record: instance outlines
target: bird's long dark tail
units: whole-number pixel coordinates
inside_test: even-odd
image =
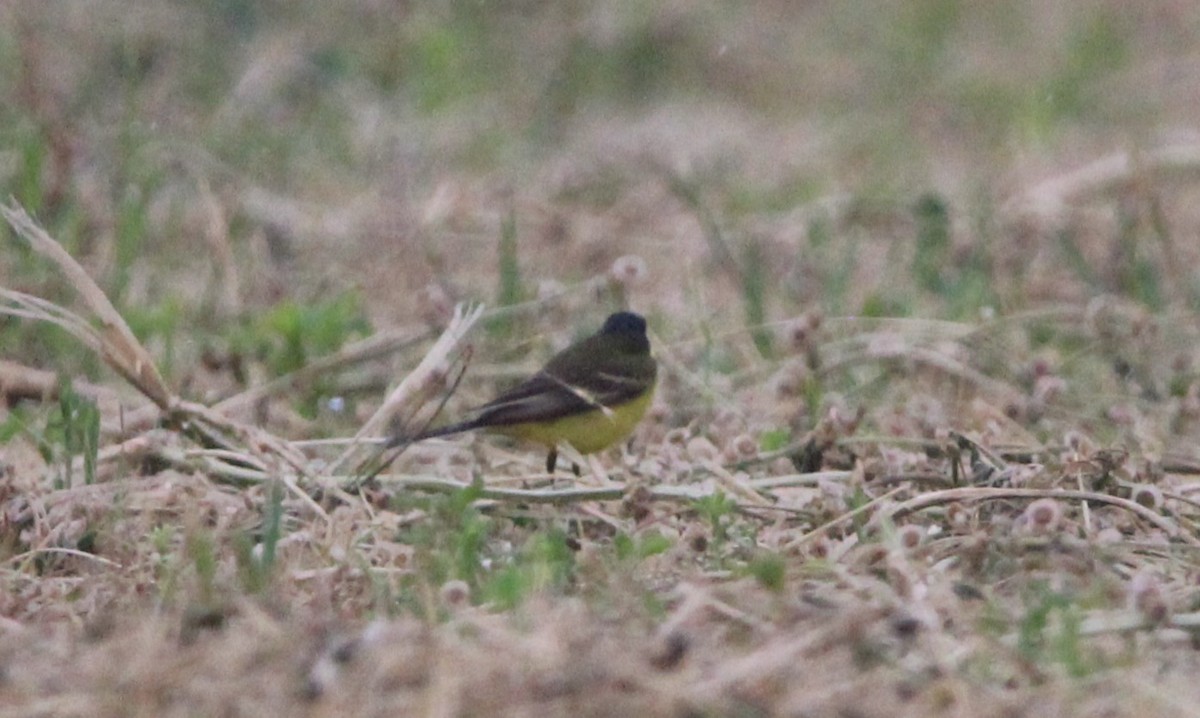
[[[389,466],[404,450],[408,445],[424,439],[450,435],[477,428],[477,421],[469,420],[432,429],[423,428],[414,435],[401,431],[396,432],[373,453],[371,457],[360,464],[357,477],[351,486],[357,487],[369,481]],[[460,359],[462,363],[452,383],[442,397],[432,416],[436,417],[461,382],[471,355],[471,350],[469,346],[464,349]]]
[[[452,435],[478,428],[478,421],[468,420],[431,429],[425,429],[415,434],[397,433],[391,437],[374,452],[371,457],[364,461],[361,465],[354,485],[360,485],[370,480],[387,468],[403,450],[413,443],[427,439]]]
[[[383,448],[387,449],[413,443],[427,439],[448,436],[479,428],[478,420],[469,420],[430,429],[424,429],[413,436],[400,433],[390,438]]]

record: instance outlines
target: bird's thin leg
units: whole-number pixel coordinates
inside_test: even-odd
[[[549,450],[546,462],[546,469],[548,474],[553,474],[555,470],[558,455],[557,446]]]

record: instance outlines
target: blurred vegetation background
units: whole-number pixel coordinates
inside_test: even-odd
[[[1185,183],[1131,182],[1083,197],[1051,220],[1018,212],[1046,181],[1114,154],[1198,141],[1193,112],[1200,98],[1200,9],[1190,2],[1029,2],[990,0],[710,3],[577,2],[209,1],[128,0],[112,3],[16,0],[0,9],[0,191],[26,206],[101,282],[175,382],[220,395],[195,367],[226,368],[280,374],[375,328],[442,321],[455,300],[513,303],[552,295],[606,273],[621,256],[638,254],[650,279],[621,298],[682,337],[747,326],[760,352],[772,349],[762,326],[816,308],[831,316],[914,316],[968,320],[1112,294],[1156,311],[1197,307],[1195,192]],[[0,320],[0,353],[25,363],[95,376],[100,368],[51,328]],[[66,291],[40,262],[6,240],[0,274],[3,285],[55,299]]]

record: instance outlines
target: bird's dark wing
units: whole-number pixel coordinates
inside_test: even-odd
[[[537,421],[548,421],[606,407],[615,406],[640,396],[649,386],[645,380],[604,373],[589,374],[583,381],[572,384],[543,370],[521,384],[480,408],[478,416],[472,423],[478,427],[511,425]]]

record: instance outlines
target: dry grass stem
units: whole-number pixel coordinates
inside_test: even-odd
[[[1040,222],[1053,224],[1061,220],[1065,209],[1071,205],[1103,195],[1114,195],[1138,183],[1180,178],[1187,180],[1200,179],[1200,144],[1186,142],[1144,151],[1119,151],[1092,162],[1080,168],[1039,183],[1009,202],[1003,210],[1014,217],[1032,213]]]
[[[80,316],[48,301],[23,293],[0,288],[0,297],[14,305],[0,310],[8,316],[46,322],[59,327],[74,337],[87,347],[98,354],[103,354],[103,342],[98,332],[93,328]]]
[[[25,398],[45,400],[52,400],[58,398],[60,387],[60,377],[54,372],[22,365],[15,362],[0,359],[0,393],[11,402]],[[102,405],[114,407],[119,405],[119,398],[115,391],[107,387],[84,381],[74,380],[71,388],[78,394],[96,401]]]
[[[5,559],[10,564],[20,564],[26,562],[38,556],[49,554],[58,554],[70,556],[98,563],[116,569],[123,568],[119,563],[91,553],[75,549],[60,547],[44,547],[30,550]]]
[[[867,512],[870,511],[899,493],[907,489],[903,486],[898,486],[835,518],[811,530],[806,533],[787,542],[782,546],[782,550],[794,551],[815,539],[822,536],[831,529]]]
[[[369,337],[346,345],[330,355],[318,358],[295,371],[275,378],[259,386],[253,387],[222,400],[213,406],[214,411],[230,414],[241,411],[265,398],[294,390],[318,377],[341,370],[359,363],[381,358],[414,345],[428,338],[430,332],[423,330],[399,329],[378,332]]]
[[[440,378],[450,364],[451,355],[483,313],[484,307],[480,305],[468,308],[459,305],[455,308],[454,315],[447,327],[422,360],[387,397],[377,411],[366,421],[355,435],[355,442],[362,442],[367,437],[380,435],[388,422],[402,410],[425,400],[432,389],[441,385]],[[360,443],[353,443],[329,467],[329,473],[335,473],[347,464],[356,453]]]
[[[705,460],[698,463],[716,479],[717,483],[726,489],[734,496],[739,498],[749,506],[768,506],[772,503],[758,493],[748,477],[738,476],[711,460]]]
[[[99,322],[101,329],[96,335],[101,356],[108,365],[164,410],[169,409],[176,399],[166,385],[152,359],[104,293],[81,266],[30,217],[24,209],[15,204],[0,206],[0,212],[19,237],[25,238],[33,250],[49,259],[64,275]],[[96,339],[84,342],[95,351]]]
[[[1037,499],[1046,498],[1063,500],[1104,503],[1130,511],[1163,531],[1171,538],[1179,538],[1190,544],[1200,544],[1200,539],[1181,531],[1177,525],[1166,517],[1142,505],[1127,499],[1097,492],[1067,489],[1042,489],[966,487],[929,492],[922,494],[893,506],[889,512],[890,517],[899,517],[934,506],[957,502],[1016,499]]]
[[[218,271],[217,281],[219,285],[217,294],[221,310],[230,315],[236,315],[243,308],[242,287],[237,259],[229,240],[229,225],[225,208],[212,190],[210,182],[205,177],[198,177],[197,188],[204,214],[207,219],[204,235]]]

